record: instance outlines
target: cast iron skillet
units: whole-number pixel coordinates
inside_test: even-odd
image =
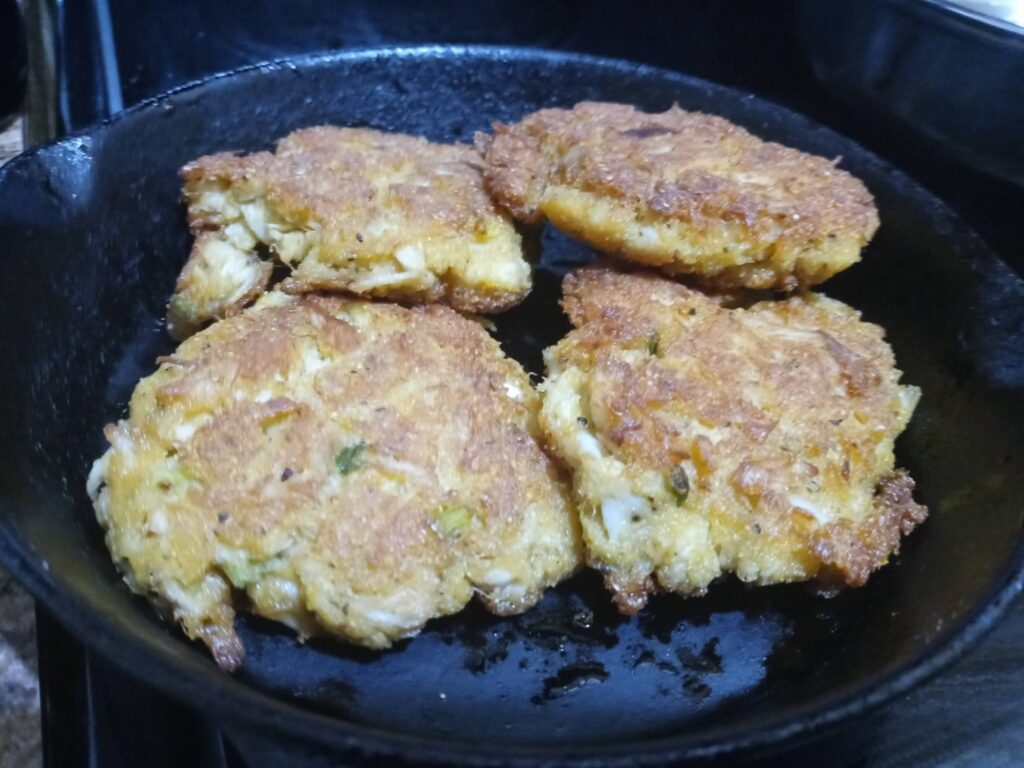
[[[1024,284],[943,205],[908,178],[849,141],[771,103],[677,74],[622,62],[529,50],[429,47],[340,53],[244,69],[175,91],[53,145],[27,153],[0,171],[0,351],[5,364],[0,401],[0,557],[68,628],[95,649],[244,735],[251,764],[273,764],[279,753],[250,746],[262,738],[299,744],[310,765],[340,760],[483,765],[640,765],[737,752],[811,732],[894,696],[952,660],[992,625],[1021,586],[1024,497]],[[196,155],[223,149],[258,150],[300,125],[334,123],[415,132],[439,140],[467,140],[494,120],[513,120],[539,107],[572,104],[582,99],[613,99],[660,111],[672,104],[721,114],[768,138],[842,160],[876,195],[883,224],[862,262],[824,287],[886,327],[908,381],[922,386],[925,398],[897,453],[916,478],[933,516],[867,586],[826,601],[800,586],[751,590],[726,580],[705,599],[660,598],[630,622],[616,616],[597,580],[585,574],[553,592],[532,613],[502,621],[473,608],[387,653],[369,653],[324,640],[298,646],[289,632],[253,618],[239,620],[248,655],[238,675],[229,678],[124,587],[111,565],[82,487],[91,462],[103,449],[100,427],[120,414],[135,383],[171,345],[161,327],[165,303],[189,246],[176,171]],[[540,351],[567,328],[556,303],[560,276],[568,266],[593,258],[587,248],[545,231],[536,290],[524,305],[496,320],[507,351],[537,371]]]

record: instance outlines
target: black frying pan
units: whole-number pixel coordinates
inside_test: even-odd
[[[244,739],[252,765],[275,764],[282,754],[258,741],[295,743],[311,765],[338,760],[480,765],[638,765],[735,752],[782,741],[848,717],[905,690],[956,657],[996,620],[1021,587],[1024,501],[1024,284],[941,203],[902,174],[843,138],[771,103],[676,74],[621,62],[527,50],[424,48],[347,53],[250,68],[176,91],[50,146],[27,153],[0,170],[0,350],[5,367],[0,394],[0,557],[77,637],[147,680],[215,717]],[[294,128],[324,122],[421,133],[435,140],[467,140],[494,120],[513,120],[541,106],[572,104],[582,99],[616,100],[659,111],[671,104],[721,114],[770,139],[842,160],[876,194],[883,224],[862,262],[824,287],[886,327],[907,379],[925,390],[917,416],[898,448],[933,516],[867,586],[825,601],[801,586],[749,589],[727,580],[702,599],[660,598],[629,622],[616,615],[597,579],[587,573],[551,592],[539,607],[519,618],[497,619],[476,608],[432,624],[418,637],[386,653],[370,653],[325,640],[298,646],[291,633],[255,618],[239,620],[248,655],[240,672],[230,678],[122,585],[109,559],[83,489],[88,467],[103,448],[100,426],[121,414],[134,385],[172,345],[162,329],[164,306],[189,247],[176,170],[194,156],[222,149],[258,150]],[[506,350],[537,371],[540,351],[567,328],[556,304],[561,273],[594,257],[587,247],[545,231],[535,291],[524,305],[496,320]]]

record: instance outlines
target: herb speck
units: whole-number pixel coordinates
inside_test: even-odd
[[[335,457],[335,463],[337,468],[342,475],[347,475],[361,467],[360,458],[367,446],[365,442],[361,440],[353,444],[342,448]]]
[[[670,473],[669,478],[670,487],[678,502],[682,503],[686,501],[689,495],[690,485],[687,473],[683,466],[678,466]]]

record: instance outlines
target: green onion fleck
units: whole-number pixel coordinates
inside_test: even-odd
[[[458,538],[471,525],[474,514],[472,510],[464,506],[459,505],[442,508],[435,516],[431,528],[439,535],[446,538]]]
[[[342,475],[347,475],[360,468],[361,464],[360,458],[367,447],[366,443],[361,440],[353,444],[345,447],[341,449],[335,458],[335,463],[337,468]]]
[[[221,564],[221,569],[235,588],[244,589],[249,585],[260,580],[273,571],[281,564],[282,560],[281,556],[275,556],[263,561],[251,561],[243,559],[227,561]]]
[[[183,295],[179,294],[175,294],[170,300],[168,307],[168,313],[179,318],[189,320],[194,320],[198,314],[198,310],[196,306],[190,299]]]
[[[658,330],[655,330],[649,335],[647,344],[648,352],[652,355],[656,355],[659,353],[660,339],[660,334]]]

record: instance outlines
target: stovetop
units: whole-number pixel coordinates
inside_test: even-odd
[[[1015,267],[1024,271],[1024,256],[1013,224],[1024,208],[1024,190],[987,177],[947,159],[871,115],[853,111],[818,84],[794,34],[800,0],[776,0],[768,14],[760,1],[668,3],[652,0],[623,3],[612,0],[454,0],[444,3],[409,3],[398,0],[292,0],[183,0],[141,3],[136,0],[54,0],[44,5],[53,25],[36,31],[52,39],[55,65],[50,99],[57,134],[86,126],[122,108],[198,77],[255,62],[310,52],[386,44],[469,43],[537,46],[631,59],[676,70],[749,91],[791,107],[854,138],[914,176],[954,206]],[[1024,651],[1024,609],[1019,605],[1006,622],[971,655],[928,685],[825,738],[758,765],[799,764],[827,753],[837,766],[984,765],[1015,765],[1024,748]],[[248,768],[244,744],[234,744],[210,721],[83,649],[40,610],[38,626],[46,766],[57,768],[188,765],[200,768]]]

